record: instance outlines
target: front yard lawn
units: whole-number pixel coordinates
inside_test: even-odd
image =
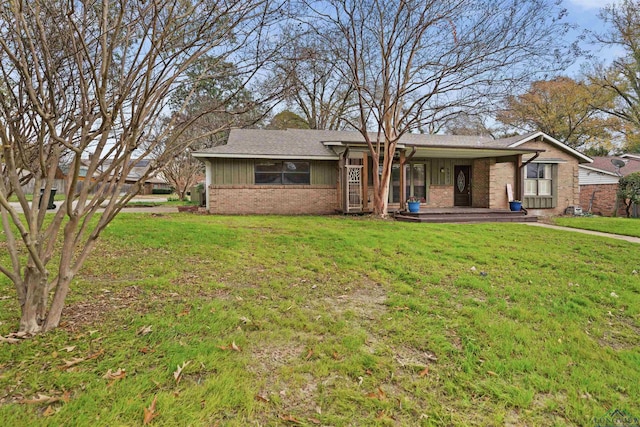
[[[631,236],[636,237],[640,237],[640,219],[634,218],[605,217],[593,216],[586,216],[582,217],[556,217],[553,222],[557,225],[569,227],[616,234]]]
[[[431,225],[341,217],[231,217],[176,214],[154,216],[123,213],[109,227],[75,282],[59,330],[15,344],[0,344],[0,417],[6,425],[141,425],[145,419],[152,425],[391,425],[590,425],[610,410],[623,409],[640,418],[640,261],[637,244],[517,224]],[[5,278],[0,279],[0,333],[4,335],[17,329],[18,312],[13,289]],[[0,251],[0,262],[8,262],[4,251]]]

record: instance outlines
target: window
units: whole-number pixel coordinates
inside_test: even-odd
[[[552,164],[536,163],[527,164],[525,182],[525,196],[552,196]]]
[[[286,161],[266,161],[264,162],[259,162],[255,164],[255,184],[260,185],[264,184],[285,185],[310,185],[310,162]]]

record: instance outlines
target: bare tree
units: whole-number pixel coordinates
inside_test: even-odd
[[[344,129],[347,124],[345,118],[356,114],[355,94],[350,82],[338,69],[340,58],[347,54],[339,40],[330,46],[324,43],[323,38],[309,31],[286,31],[281,35],[283,47],[280,51],[272,75],[272,80],[287,89],[285,99],[293,111],[300,114],[306,121],[311,129],[340,130]]]
[[[9,0],[0,4],[0,128],[2,171],[0,183],[0,214],[10,261],[0,269],[14,284],[21,309],[20,331],[36,333],[57,327],[71,282],[94,246],[103,229],[141,188],[145,179],[167,160],[192,142],[188,139],[178,140],[151,162],[147,174],[126,190],[125,179],[137,159],[149,158],[158,144],[170,134],[179,135],[195,118],[179,123],[175,119],[161,125],[158,120],[167,106],[169,95],[184,82],[186,69],[206,53],[223,61],[233,60],[247,83],[257,70],[261,56],[259,51],[247,52],[268,29],[270,4],[265,0],[232,0],[221,2],[207,0],[101,1],[64,0]],[[46,215],[46,208],[55,174],[61,159],[66,156],[70,170],[65,188],[59,189],[66,198],[54,214]],[[36,190],[43,188],[43,204],[37,190],[31,203],[20,184],[21,170],[29,174]],[[8,200],[8,194],[16,194],[24,217]],[[86,178],[83,186],[77,186],[82,168]],[[226,129],[229,124],[221,123],[210,134]]]
[[[462,111],[481,111],[492,102],[510,93],[518,86],[554,66],[561,67],[566,65],[557,43],[565,29],[560,20],[565,12],[546,0],[460,0],[454,1],[420,0],[331,0],[314,2],[309,0],[305,4],[311,13],[300,22],[313,28],[324,44],[337,51],[340,44],[347,54],[337,59],[337,69],[349,81],[355,92],[358,115],[356,120],[348,120],[349,125],[358,130],[366,141],[374,163],[382,162],[381,175],[374,174],[374,213],[386,216],[392,163],[397,144],[403,134],[424,129]]]
[[[229,132],[220,132],[221,127],[226,128],[230,126],[241,127],[252,125],[261,120],[268,109],[263,107],[254,99],[253,92],[248,90],[244,81],[244,71],[240,70],[232,63],[221,61],[219,57],[206,55],[193,63],[186,72],[186,78],[171,95],[170,102],[171,116],[166,119],[172,126],[172,130],[157,147],[159,153],[177,151],[174,156],[170,157],[162,168],[162,174],[173,187],[181,200],[185,199],[188,191],[204,173],[204,164],[191,156],[191,152],[215,146],[224,143]]]
[[[639,150],[640,128],[640,0],[623,0],[623,1],[611,4],[603,8],[600,13],[600,17],[607,25],[610,30],[603,34],[593,34],[594,41],[605,48],[623,52],[622,56],[614,60],[611,65],[595,64],[590,72],[590,80],[616,96],[616,104],[607,108],[601,109],[626,123],[621,132],[625,135],[626,149],[630,151]]]

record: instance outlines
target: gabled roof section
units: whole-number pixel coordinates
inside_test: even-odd
[[[633,158],[637,156],[622,155],[618,157],[614,156],[601,156],[593,158],[593,163],[589,166],[594,170],[601,172],[609,173],[617,176],[617,169],[611,161],[617,159],[625,161],[626,165],[623,167],[619,168],[619,173],[623,176],[629,175],[629,174],[640,171],[640,158]]]
[[[619,177],[616,173],[604,170],[594,167],[591,165],[579,165],[579,167],[586,170],[595,172],[600,174],[613,176],[615,177]]]
[[[534,140],[540,137],[541,138],[578,158],[580,163],[591,163],[592,159],[565,144],[546,134],[544,132],[538,131],[539,132],[534,132],[520,136],[516,136],[497,140],[511,148],[515,148],[521,145]]]

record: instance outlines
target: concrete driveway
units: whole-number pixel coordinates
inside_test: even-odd
[[[165,206],[161,204],[154,206],[137,206],[125,207],[120,213],[174,213],[178,212],[177,206]],[[160,203],[167,202],[167,197],[145,196],[140,196],[131,200],[131,203]],[[10,204],[17,212],[22,213],[23,211],[19,202],[10,202]],[[55,201],[56,209],[47,210],[49,214],[57,211],[62,203],[62,201]],[[99,213],[102,210],[98,210]]]

